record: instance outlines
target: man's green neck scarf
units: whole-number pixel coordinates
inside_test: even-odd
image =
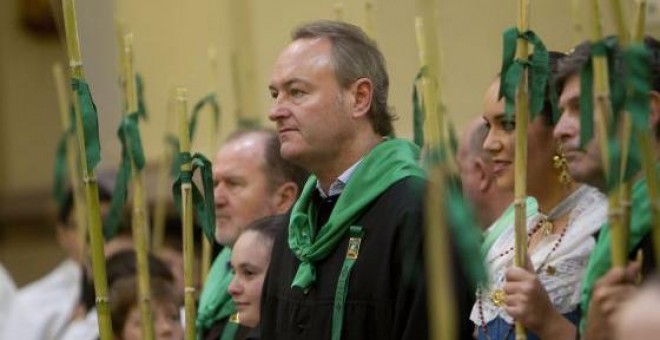
[[[612,266],[611,259],[611,235],[609,222],[601,227],[598,239],[591,255],[584,274],[581,287],[581,308],[583,315],[581,325],[581,331],[586,325],[587,314],[595,281],[604,275]],[[631,197],[631,212],[628,249],[629,252],[637,247],[643,238],[651,232],[652,219],[651,208],[648,192],[648,188],[645,179],[640,179],[633,186]],[[655,169],[656,176],[660,176],[660,163],[656,163]]]
[[[227,265],[231,257],[231,248],[225,247],[218,255],[211,267],[201,293],[196,324],[198,330],[204,330],[208,331],[213,325],[217,321],[228,317],[237,311],[231,297],[227,291],[229,285],[234,275]],[[200,331],[197,335],[201,335]]]
[[[419,155],[419,148],[410,142],[399,139],[388,139],[375,147],[366,155],[356,169],[339,198],[327,222],[321,227],[316,235],[314,226],[315,216],[315,210],[312,201],[312,196],[315,189],[317,180],[315,176],[310,176],[299,199],[292,210],[288,241],[290,249],[301,262],[293,281],[292,286],[296,286],[306,290],[314,283],[316,276],[314,262],[323,259],[334,250],[338,243],[346,234],[350,227],[363,213],[374,200],[396,182],[407,177],[415,176],[421,178],[425,178],[425,172],[417,163]]]

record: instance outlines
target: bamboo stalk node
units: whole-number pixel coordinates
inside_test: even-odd
[[[97,306],[103,304],[103,305],[107,305],[109,302],[109,300],[107,296],[105,297],[97,297],[95,300],[95,302]]]
[[[194,293],[196,292],[196,288],[194,287],[185,287],[184,289],[184,293]]]
[[[95,176],[84,175],[86,176],[83,176],[83,182],[85,183],[89,183],[91,184],[99,182]]]
[[[69,62],[69,66],[72,68],[81,68],[83,65],[82,61],[78,60],[72,60]]]
[[[612,217],[613,218],[621,218],[623,215],[623,211],[622,207],[609,207],[608,216]]]

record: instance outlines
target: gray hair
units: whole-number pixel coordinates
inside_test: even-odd
[[[387,103],[388,97],[389,81],[384,58],[374,41],[370,38],[357,26],[342,22],[322,20],[301,25],[292,32],[292,40],[321,38],[328,39],[332,44],[332,52],[336,78],[341,88],[347,88],[357,80],[361,78],[369,78],[373,84],[373,95],[372,102],[367,115],[375,132],[382,136],[391,136],[394,132],[392,122],[396,117],[391,113]]]

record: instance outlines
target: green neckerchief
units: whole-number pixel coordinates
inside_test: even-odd
[[[494,243],[506,229],[506,228],[515,224],[515,210],[513,202],[498,219],[494,223],[491,227],[484,232],[484,241],[481,246],[481,254],[485,260],[491,247]],[[534,214],[538,211],[538,204],[535,198],[531,197],[526,197],[526,216],[528,217]]]
[[[601,277],[611,268],[611,236],[609,223],[606,223],[601,227],[598,239],[591,255],[584,274],[581,287],[581,308],[583,316],[580,327],[582,331],[586,325],[587,315],[594,284]],[[631,199],[631,211],[629,237],[628,252],[636,248],[644,237],[650,233],[652,221],[651,209],[646,181],[643,177],[635,183],[632,190]],[[656,175],[660,175],[660,163],[656,163]]]
[[[200,330],[209,330],[215,322],[224,318],[228,318],[231,314],[235,313],[236,309],[232,298],[227,291],[229,285],[234,275],[227,265],[231,257],[231,250],[226,246],[218,255],[212,265],[200,296],[196,325],[198,329],[198,339],[201,334]]]
[[[337,245],[347,232],[352,223],[359,218],[369,205],[373,201],[393,184],[401,179],[412,176],[425,178],[425,172],[417,163],[419,148],[410,142],[399,139],[389,139],[382,142],[371,150],[363,159],[356,169],[339,198],[326,224],[319,228],[318,235],[315,235],[314,220],[314,207],[312,203],[312,195],[315,189],[317,180],[315,176],[310,176],[303,190],[300,198],[296,203],[292,211],[288,242],[291,250],[301,262],[291,286],[296,286],[306,290],[314,283],[316,277],[314,263],[326,257]]]

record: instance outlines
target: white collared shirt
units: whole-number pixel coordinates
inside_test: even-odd
[[[353,174],[358,165],[362,162],[363,158],[362,158],[355,163],[341,174],[330,186],[327,195],[321,187],[320,183],[317,179],[316,187],[319,192],[321,197],[324,199],[330,196],[334,196],[338,195],[342,193],[348,181]]]

